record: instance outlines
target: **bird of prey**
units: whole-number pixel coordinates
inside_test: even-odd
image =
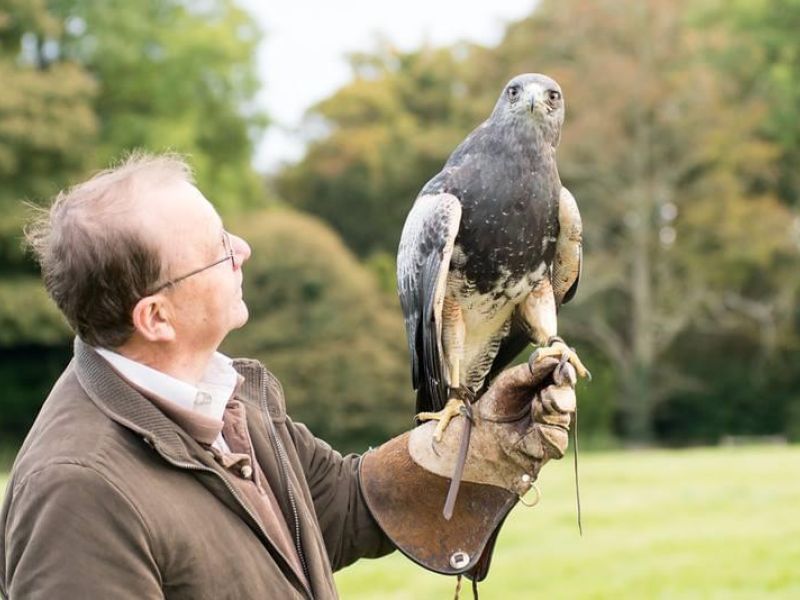
[[[580,377],[589,375],[577,355],[557,335],[557,309],[574,296],[582,266],[582,224],[575,199],[561,184],[556,163],[556,151],[564,118],[564,99],[558,82],[542,74],[523,74],[513,78],[503,89],[491,115],[456,148],[441,171],[422,188],[405,222],[398,252],[397,279],[411,358],[413,386],[417,391],[417,417],[421,420],[439,419],[433,438],[438,441],[452,416],[469,413],[469,403],[485,388],[489,381],[532,341],[539,347],[531,360],[554,355],[572,363]]]

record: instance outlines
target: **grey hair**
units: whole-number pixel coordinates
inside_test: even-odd
[[[154,155],[136,151],[124,158],[120,163],[71,188],[61,191],[47,209],[39,209],[24,229],[26,242],[41,266],[43,279],[47,291],[78,336],[90,345],[114,349],[124,344],[133,333],[132,310],[162,276],[163,261],[156,245],[143,231],[134,229],[125,217],[133,211],[145,193],[153,189],[176,182],[194,182],[191,168],[181,156],[173,154]]]

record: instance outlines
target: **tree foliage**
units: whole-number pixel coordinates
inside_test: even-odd
[[[704,398],[709,407],[726,399],[732,386],[749,382],[739,395],[758,394],[766,389],[758,378],[728,377],[727,370],[752,369],[752,363],[780,372],[779,351],[794,345],[794,302],[797,290],[791,274],[798,262],[794,213],[781,202],[789,183],[783,166],[799,129],[797,116],[789,111],[794,92],[784,88],[780,99],[768,99],[759,93],[743,93],[745,77],[767,66],[772,84],[796,64],[779,40],[789,35],[792,20],[776,24],[782,2],[768,0],[721,20],[717,2],[543,0],[529,17],[511,25],[496,48],[462,47],[401,53],[381,48],[372,57],[357,57],[352,82],[312,110],[328,127],[303,160],[280,177],[285,195],[332,223],[358,253],[394,252],[402,224],[414,195],[464,136],[488,115],[504,82],[519,72],[539,71],[555,76],[566,93],[567,117],[558,156],[562,180],[576,195],[584,218],[586,266],[577,299],[562,312],[562,331],[575,343],[593,347],[613,374],[603,381],[615,384],[617,432],[647,442],[655,432],[669,439],[676,406],[685,398]],[[731,52],[755,48],[754,38],[737,36],[736,25],[756,10],[760,27],[776,26],[774,42],[744,65],[730,60]],[[741,352],[707,364],[721,372],[710,375],[687,361],[690,347],[718,351],[733,340]],[[781,415],[787,398],[775,395],[769,411]],[[798,78],[789,76],[783,83],[794,91]]]
[[[99,123],[93,109],[98,87],[90,74],[79,64],[73,61],[47,62],[44,57],[53,50],[44,41],[63,35],[63,23],[54,17],[43,0],[6,0],[0,7],[0,80],[4,86],[0,98],[0,208],[5,216],[0,223],[0,272],[29,273],[33,270],[26,264],[19,244],[23,210],[20,200],[46,197],[54,193],[72,176],[87,168],[97,137]]]
[[[423,183],[439,170],[444,159],[460,140],[465,129],[475,122],[468,90],[458,75],[463,66],[452,49],[424,49],[406,54],[386,45],[373,55],[354,55],[351,60],[354,76],[352,82],[312,109],[313,115],[322,121],[327,134],[311,143],[304,160],[281,174],[277,182],[280,194],[298,207],[318,215],[332,225],[361,257],[380,252],[395,254],[404,218]]]
[[[367,445],[380,443],[411,425],[413,402],[399,306],[380,290],[372,274],[361,265],[330,228],[315,218],[288,210],[268,210],[252,214],[228,225],[239,235],[247,239],[254,252],[244,268],[244,296],[250,310],[250,319],[246,326],[230,335],[223,349],[230,355],[260,358],[278,377],[285,388],[288,409],[292,417],[307,424],[313,432],[341,450],[365,449]]]
[[[254,54],[261,35],[253,20],[231,0],[216,0],[201,3],[176,0],[142,0],[134,3],[121,0],[52,0],[53,11],[66,26],[67,33],[59,42],[59,55],[82,65],[100,84],[94,108],[100,123],[100,143],[95,156],[95,163],[106,164],[118,157],[121,149],[144,148],[155,150],[171,149],[191,156],[201,187],[224,211],[259,205],[263,198],[257,176],[250,166],[254,139],[265,123],[264,115],[253,104],[258,85],[254,69]]]
[[[145,0],[138,2],[71,0],[0,0],[0,279],[0,351],[4,355],[0,379],[6,393],[0,413],[0,433],[24,434],[52,382],[69,357],[71,333],[41,287],[36,267],[22,249],[22,226],[28,212],[24,202],[42,203],[70,184],[77,183],[136,147],[156,152],[168,149],[188,154],[202,189],[225,213],[265,204],[261,183],[251,164],[254,138],[266,122],[256,104],[255,49],[261,35],[250,17],[229,0],[190,1],[178,0]]]
[[[0,100],[0,244],[0,275],[9,278],[0,282],[2,290],[14,290],[16,303],[39,313],[31,318],[15,316],[9,294],[0,294],[0,312],[14,320],[0,344],[25,343],[45,337],[32,324],[55,317],[52,307],[41,301],[33,284],[37,271],[21,248],[21,227],[27,215],[23,201],[43,203],[61,189],[88,176],[90,172],[106,166],[136,147],[158,152],[167,149],[189,154],[202,190],[226,213],[265,203],[261,184],[250,164],[254,137],[266,122],[252,102],[258,87],[254,69],[254,52],[261,35],[250,18],[230,0],[192,3],[179,0],[134,2],[73,0],[6,0],[0,4],[0,80],[4,85]]]
[[[585,224],[585,266],[577,297],[560,314],[561,331],[588,361],[596,380],[580,390],[582,423],[596,434],[612,432],[630,439],[684,443],[715,440],[723,433],[783,433],[800,438],[798,291],[800,120],[796,111],[800,97],[800,0],[701,0],[541,0],[529,17],[511,24],[496,47],[468,45],[400,51],[386,43],[351,57],[352,80],[308,112],[309,145],[305,158],[281,172],[273,183],[285,202],[316,217],[289,210],[263,210],[264,194],[250,164],[253,137],[266,123],[253,101],[257,85],[252,62],[260,33],[233,1],[1,0],[0,9],[0,191],[0,346],[5,366],[0,378],[16,399],[0,417],[0,430],[24,429],[43,394],[33,382],[36,362],[55,374],[69,353],[67,329],[35,280],[35,269],[20,251],[21,199],[40,201],[133,147],[189,153],[202,189],[252,244],[254,255],[245,268],[245,292],[252,314],[249,325],[232,336],[225,348],[230,354],[259,356],[285,383],[290,411],[323,437],[352,449],[380,441],[409,425],[413,405],[399,307],[385,292],[393,289],[394,258],[403,222],[416,194],[462,139],[488,115],[503,84],[519,72],[540,71],[554,76],[563,86],[568,112],[559,153],[560,176],[579,201]]]
[[[759,96],[769,109],[760,124],[760,131],[765,138],[774,143],[778,150],[773,171],[778,183],[776,191],[783,200],[796,207],[800,202],[800,172],[797,167],[800,162],[800,128],[798,124],[797,109],[800,104],[800,38],[797,34],[800,29],[800,2],[796,0],[765,0],[751,1],[740,0],[730,3],[721,3],[716,11],[709,15],[709,20],[716,18],[732,25],[737,37],[719,53],[723,59],[721,66],[737,81],[742,96]]]

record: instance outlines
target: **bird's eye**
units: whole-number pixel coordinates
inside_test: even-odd
[[[519,98],[520,90],[519,86],[514,85],[508,88],[507,94],[509,101],[514,102]]]
[[[550,90],[548,93],[548,97],[549,101],[554,103],[555,102],[559,101],[561,98],[561,93],[558,91],[554,90]]]

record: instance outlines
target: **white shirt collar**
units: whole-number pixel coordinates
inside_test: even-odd
[[[94,348],[123,377],[144,391],[176,404],[181,407],[221,421],[226,406],[238,383],[238,374],[232,365],[233,360],[217,351],[211,358],[201,380],[196,386],[178,379],[107,349]]]

